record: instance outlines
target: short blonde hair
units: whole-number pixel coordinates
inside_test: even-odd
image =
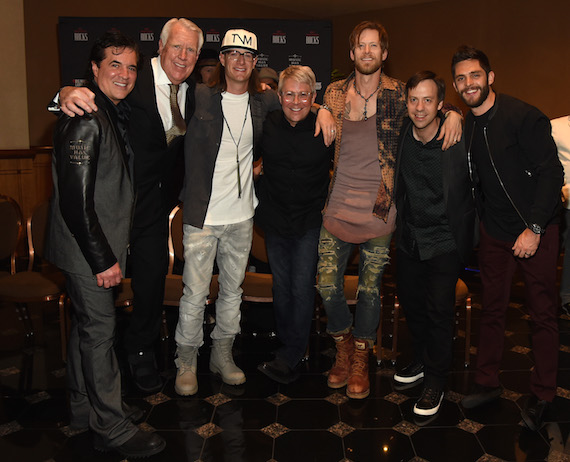
[[[296,81],[300,83],[304,83],[308,85],[313,93],[316,91],[316,78],[314,73],[309,66],[296,65],[292,65],[287,68],[281,72],[278,85],[278,92],[281,92],[286,79],[291,79]]]

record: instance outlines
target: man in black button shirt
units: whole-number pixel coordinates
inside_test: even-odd
[[[438,413],[443,397],[447,376],[451,365],[455,287],[463,264],[471,251],[475,212],[470,187],[467,158],[463,140],[446,151],[442,150],[443,140],[438,139],[443,118],[440,113],[445,95],[445,82],[431,71],[423,71],[413,75],[406,84],[406,96],[408,116],[404,121],[400,135],[396,169],[395,192],[397,212],[397,278],[398,294],[405,312],[414,347],[414,361],[393,376],[395,381],[402,385],[413,383],[424,377],[424,389],[413,409],[414,415],[429,416]]]
[[[462,400],[463,407],[472,408],[498,398],[502,390],[499,380],[506,317],[513,274],[518,267],[525,283],[527,305],[531,318],[533,354],[535,361],[530,380],[531,397],[522,414],[525,424],[532,430],[540,429],[546,408],[555,397],[558,354],[558,339],[556,277],[556,266],[558,254],[558,223],[561,204],[560,191],[563,181],[563,172],[551,134],[551,127],[548,118],[534,107],[510,96],[496,93],[492,87],[495,77],[486,55],[482,51],[462,45],[451,60],[455,88],[463,100],[472,110],[466,120],[465,137],[470,154],[478,193],[478,209],[481,215],[479,258],[483,291],[482,297],[483,307],[480,324],[475,385],[473,392]]]
[[[276,358],[259,366],[261,372],[280,383],[289,383],[298,377],[296,367],[305,354],[309,336],[315,296],[315,280],[318,255],[317,249],[322,218],[321,213],[328,191],[330,162],[334,148],[326,146],[322,135],[314,136],[316,117],[310,110],[316,95],[316,78],[309,66],[290,66],[281,73],[278,90],[282,110],[271,112],[265,120],[260,152],[263,159],[264,172],[259,181],[258,191],[259,203],[255,218],[256,222],[265,232],[268,257],[273,275],[273,303],[278,337],[282,344],[276,354]]]

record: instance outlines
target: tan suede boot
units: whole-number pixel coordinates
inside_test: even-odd
[[[350,367],[354,351],[354,340],[351,333],[345,333],[347,334],[332,335],[332,337],[335,341],[337,351],[335,359],[335,363],[329,373],[327,383],[330,388],[340,388],[346,385],[348,379]]]
[[[238,385],[246,382],[246,378],[242,370],[238,367],[236,365],[233,359],[232,349],[234,338],[223,338],[225,339],[214,340],[213,338],[210,360],[210,371],[221,376],[224,383],[232,385]]]
[[[354,354],[350,366],[350,372],[348,380],[347,389],[346,393],[349,398],[358,399],[366,398],[370,392],[369,367],[369,348],[367,340],[354,339]]]
[[[193,395],[197,393],[198,387],[196,372],[197,368],[197,360],[198,348],[190,346],[178,346],[177,351],[177,357],[175,360],[175,364],[178,368],[174,387],[177,394],[184,396]]]

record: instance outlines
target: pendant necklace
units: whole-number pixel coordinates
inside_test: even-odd
[[[356,82],[354,79],[353,82],[354,89],[358,96],[360,96],[365,102],[363,114],[365,122],[366,121],[368,120],[367,113],[367,104],[371,97],[379,90],[381,82],[381,79],[379,82],[377,87],[368,97],[364,97],[357,88],[356,86]]]
[[[241,198],[242,189],[241,186],[240,165],[239,152],[239,145],[241,141],[249,110],[249,100],[246,107],[245,114],[239,137],[237,143],[230,128],[228,121],[222,113],[223,119],[225,123],[231,138],[233,142],[236,147],[236,157],[237,169],[238,191],[238,198]]]

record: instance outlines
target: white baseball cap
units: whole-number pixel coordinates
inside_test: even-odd
[[[257,36],[252,32],[242,29],[232,29],[227,31],[223,39],[220,51],[223,52],[230,49],[244,49],[257,55],[258,51],[257,44]]]

